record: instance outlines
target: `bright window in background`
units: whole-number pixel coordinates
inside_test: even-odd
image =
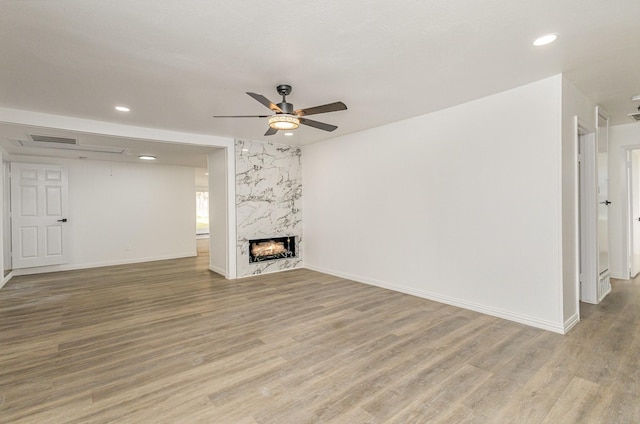
[[[196,234],[198,235],[209,234],[209,195],[208,191],[197,191],[196,194]]]

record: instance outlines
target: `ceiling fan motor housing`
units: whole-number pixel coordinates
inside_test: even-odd
[[[293,106],[291,103],[285,102],[282,102],[277,104],[277,106],[282,110],[284,114],[293,114]]]
[[[281,109],[284,114],[292,114],[294,109],[291,103],[286,102],[286,96],[290,94],[292,90],[291,85],[281,84],[276,87],[277,92],[282,96],[283,100],[282,102],[276,105]]]
[[[277,92],[282,96],[286,96],[290,94],[292,89],[291,85],[283,84],[276,86],[276,88]]]

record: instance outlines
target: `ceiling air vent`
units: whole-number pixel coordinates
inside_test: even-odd
[[[59,137],[49,136],[30,134],[31,139],[35,142],[48,143],[66,144],[75,145],[77,144],[77,140],[72,138]]]
[[[90,152],[103,153],[124,154],[126,149],[122,147],[83,145],[79,144],[77,139],[72,138],[49,136],[30,134],[31,140],[15,140],[15,143],[20,146],[28,148],[39,148],[59,150],[84,151]]]
[[[629,117],[635,121],[640,121],[640,111],[634,113],[628,114]]]

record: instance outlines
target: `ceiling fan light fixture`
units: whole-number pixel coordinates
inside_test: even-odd
[[[270,117],[268,121],[271,128],[278,130],[293,130],[298,128],[300,123],[298,117],[288,114],[277,114]]]

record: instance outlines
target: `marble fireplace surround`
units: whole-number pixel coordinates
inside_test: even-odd
[[[301,267],[303,255],[302,218],[301,204],[302,200],[301,149],[296,147],[254,141],[236,140],[235,146],[236,162],[236,173],[237,265],[237,274],[238,278],[264,273],[279,271]],[[250,247],[249,240],[260,239],[267,239],[284,236],[295,237],[296,247],[296,256],[274,260],[250,262]]]

